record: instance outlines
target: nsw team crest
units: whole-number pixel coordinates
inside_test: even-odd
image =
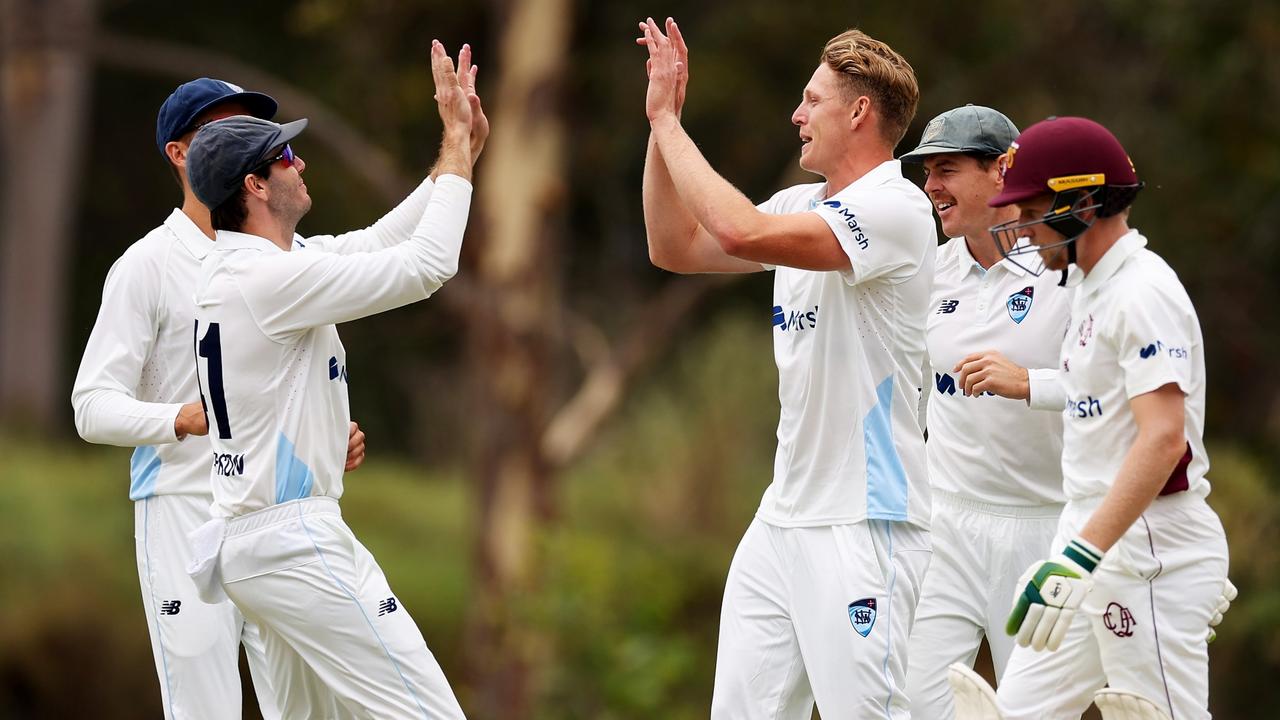
[[[1034,287],[1028,286],[1023,289],[1009,296],[1006,302],[1006,306],[1011,319],[1019,325],[1028,314],[1032,305]]]
[[[855,630],[863,637],[867,637],[872,629],[877,615],[876,598],[865,598],[850,603],[848,607],[849,618]]]

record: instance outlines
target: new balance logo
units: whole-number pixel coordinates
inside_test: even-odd
[[[938,307],[936,314],[951,314],[956,312],[960,300],[943,300]]]
[[[396,611],[398,607],[396,600],[393,596],[380,602],[378,616],[382,616]]]
[[[180,613],[181,605],[181,600],[166,600],[161,602],[160,610],[160,614],[165,615],[176,615]]]
[[[329,379],[335,381],[348,382],[348,377],[345,365],[339,365],[336,356],[331,356],[328,363],[329,371]]]

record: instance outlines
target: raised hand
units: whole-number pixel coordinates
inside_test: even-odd
[[[636,41],[649,50],[649,59],[646,65],[649,81],[646,99],[646,114],[651,122],[669,113],[678,117],[682,107],[687,83],[687,48],[673,20],[668,17],[667,24],[668,32],[673,32],[674,38],[666,35],[652,18],[648,18],[639,25],[643,36]]]
[[[483,149],[489,133],[489,123],[482,107],[481,101],[476,91],[476,79],[479,67],[471,63],[472,53],[469,44],[464,44],[459,54],[458,69],[458,75],[461,86],[471,107],[472,119],[470,138],[470,143],[473,163],[477,160]]]
[[[677,115],[681,114],[685,100],[689,75],[688,70],[688,47],[674,19],[667,17],[666,22],[666,33],[674,52],[677,65],[676,84],[676,92],[674,100],[675,111]],[[639,24],[642,35],[636,39],[637,44],[644,46],[649,46],[646,32],[650,20]],[[652,60],[646,60],[647,77],[652,75]]]
[[[473,121],[472,106],[461,84],[452,60],[442,44],[437,40],[432,40],[431,63],[437,105],[443,123],[446,141],[453,135],[461,133],[461,137],[469,138]]]

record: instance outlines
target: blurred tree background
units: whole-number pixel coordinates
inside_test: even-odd
[[[156,109],[175,85],[205,74],[275,94],[284,118],[309,116],[313,124],[299,144],[315,206],[300,232],[331,232],[370,224],[414,185],[433,161],[439,134],[427,57],[430,39],[472,44],[494,133],[477,172],[477,191],[461,274],[429,302],[346,325],[354,416],[369,433],[371,459],[349,482],[344,511],[416,618],[471,715],[478,718],[697,718],[709,707],[721,591],[730,556],[769,479],[777,411],[768,317],[771,277],[679,279],[649,266],[639,200],[645,140],[643,51],[632,42],[642,17],[675,15],[691,45],[691,82],[684,122],[716,168],[756,200],[805,177],[794,168],[799,139],[788,119],[828,37],[855,25],[902,51],[919,74],[923,100],[902,152],[935,114],[967,102],[997,106],[1023,126],[1052,114],[1093,116],[1118,134],[1147,184],[1131,219],[1182,276],[1201,314],[1210,377],[1208,414],[1214,505],[1226,522],[1240,594],[1212,650],[1213,711],[1220,718],[1253,718],[1280,704],[1280,584],[1280,451],[1280,375],[1271,372],[1280,341],[1272,309],[1280,300],[1280,115],[1280,6],[1268,0],[1116,0],[1059,4],[980,0],[968,3],[677,2],[506,0],[473,3],[312,0],[276,3],[174,3],[155,0],[0,0],[0,534],[0,718],[159,717],[159,695],[137,590],[124,450],[86,446],[74,436],[67,398],[107,270],[124,249],[161,221],[180,196],[153,143]]]

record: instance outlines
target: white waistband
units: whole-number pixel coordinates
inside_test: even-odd
[[[326,496],[315,496],[290,501],[228,519],[225,537],[240,535],[296,519],[301,516],[319,514],[341,515],[338,499]]]
[[[1012,506],[989,503],[975,500],[953,493],[934,488],[931,493],[935,502],[976,511],[991,515],[1010,518],[1029,519],[1057,519],[1064,508],[1064,504],[1053,504],[1022,506]]]

